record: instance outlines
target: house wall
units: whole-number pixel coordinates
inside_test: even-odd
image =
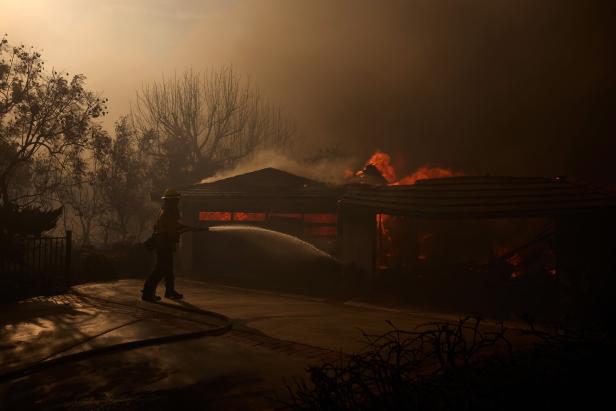
[[[339,210],[329,202],[315,202],[311,200],[279,203],[270,199],[265,204],[257,204],[253,201],[238,199],[233,201],[211,198],[206,199],[186,198],[181,201],[180,205],[183,223],[192,226],[240,224],[252,225],[286,233],[297,237],[312,244],[330,254],[337,257],[339,252],[341,218],[338,214]],[[300,215],[301,219],[297,220],[274,219],[268,216],[265,221],[199,221],[199,213],[206,211],[232,214],[246,212],[259,213],[287,213]],[[178,272],[193,272],[197,268],[195,256],[199,247],[198,243],[203,241],[202,233],[187,233],[182,235],[176,258]],[[336,221],[327,223],[304,221],[304,215],[316,215],[316,214],[336,216]],[[337,233],[333,235],[323,235],[311,234],[307,230],[332,227]]]
[[[358,270],[362,275],[364,286],[368,288],[371,286],[375,272],[376,254],[376,216],[374,212],[369,211],[345,209],[341,214],[342,218],[341,249],[341,258],[348,270]]]

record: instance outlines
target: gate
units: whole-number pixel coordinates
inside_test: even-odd
[[[16,240],[11,249],[0,254],[0,293],[9,297],[23,298],[29,296],[61,292],[69,288],[71,284],[70,270],[71,264],[72,232],[67,230],[65,237],[25,237]]]

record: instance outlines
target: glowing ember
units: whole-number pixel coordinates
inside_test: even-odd
[[[516,253],[507,259],[507,262],[516,270],[511,273],[511,278],[518,278],[521,274],[520,270],[518,268],[522,262],[523,260],[522,256]]]
[[[210,212],[202,211],[200,212],[199,213],[199,221],[231,221],[232,216],[230,212]]]
[[[398,250],[394,246],[393,240],[390,231],[390,227],[393,216],[385,214],[376,214],[376,225],[378,244],[377,266],[381,269],[387,268],[390,264],[390,260]]]
[[[265,221],[266,216],[265,213],[252,213],[237,212],[233,213],[233,220],[236,221]]]
[[[391,244],[392,240],[390,230],[390,226],[394,217],[390,215],[384,214],[376,214],[377,229],[382,237],[382,239]]]
[[[522,256],[518,253],[513,253],[505,259],[506,263],[512,268],[511,278],[515,279],[522,275],[522,271],[521,266],[524,260]],[[496,257],[500,258],[505,256],[511,252],[510,246],[504,245],[497,245],[493,247],[493,252]]]

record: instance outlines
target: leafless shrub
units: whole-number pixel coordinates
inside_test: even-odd
[[[280,401],[288,409],[303,410],[312,409],[321,410],[401,409],[412,407],[427,396],[433,397],[439,393],[439,385],[434,383],[434,378],[455,373],[458,369],[471,367],[477,363],[487,351],[494,352],[495,348],[502,347],[508,356],[511,352],[511,345],[506,337],[507,329],[501,324],[493,331],[482,331],[480,318],[466,317],[454,324],[443,322],[434,322],[422,325],[413,331],[405,331],[394,328],[382,335],[376,336],[364,334],[369,346],[364,352],[341,358],[337,363],[328,362],[308,369],[309,380],[295,380],[287,385],[290,401]]]
[[[435,322],[423,325],[412,331],[404,331],[396,328],[380,336],[366,335],[368,347],[364,352],[347,356],[342,355],[337,363],[328,362],[308,368],[308,379],[297,379],[286,383],[288,398],[276,400],[284,409],[299,410],[435,410],[520,409],[527,406],[540,407],[581,406],[607,395],[609,380],[603,379],[597,369],[610,370],[616,365],[610,354],[615,346],[612,341],[597,334],[563,329],[541,330],[531,323],[524,331],[508,329],[501,324],[490,326],[473,317],[467,317],[455,323]],[[514,333],[516,338],[530,339],[534,344],[516,351],[512,343]]]

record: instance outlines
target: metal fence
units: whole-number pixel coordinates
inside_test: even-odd
[[[65,237],[27,237],[19,239],[11,245],[11,250],[5,250],[0,256],[0,283],[2,287],[2,293],[8,293],[18,295],[31,295],[51,293],[67,289],[71,283],[70,271],[71,263],[72,235],[71,231],[67,231]]]

